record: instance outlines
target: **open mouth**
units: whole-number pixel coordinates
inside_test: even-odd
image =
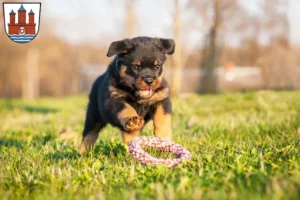
[[[150,98],[153,94],[153,90],[151,89],[139,89],[137,92],[138,96],[142,98]]]

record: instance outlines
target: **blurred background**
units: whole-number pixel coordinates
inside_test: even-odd
[[[23,45],[12,42],[5,33],[2,9],[0,15],[0,97],[12,98],[17,97],[32,99],[42,96],[68,96],[88,93],[94,80],[106,70],[107,66],[112,59],[105,56],[111,41],[140,36],[172,38],[176,40],[176,53],[169,57],[165,67],[165,75],[171,86],[173,96],[189,93],[205,93],[234,92],[265,89],[284,90],[300,89],[300,0],[121,0],[92,0],[88,1],[80,0],[47,0],[42,2],[40,27],[38,35],[34,40],[27,44]]]

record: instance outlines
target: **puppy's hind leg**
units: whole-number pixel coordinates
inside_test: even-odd
[[[80,154],[82,154],[87,151],[91,149],[94,145],[99,135],[100,130],[104,127],[105,127],[106,124],[100,120],[100,117],[98,117],[98,109],[97,109],[90,103],[89,103],[86,116],[85,124],[83,132],[83,136],[81,145],[79,151]]]

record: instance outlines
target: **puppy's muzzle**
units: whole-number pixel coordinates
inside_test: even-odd
[[[153,83],[154,79],[154,76],[148,75],[147,76],[143,76],[142,78],[147,85],[149,86]]]

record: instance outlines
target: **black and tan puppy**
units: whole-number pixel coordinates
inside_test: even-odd
[[[114,42],[110,46],[107,55],[108,57],[116,55],[116,56],[109,66],[106,72],[95,81],[90,94],[83,135],[82,143],[80,149],[80,153],[87,151],[93,146],[97,139],[100,131],[108,122],[121,130],[123,142],[126,144],[139,135],[144,126],[149,120],[153,120],[155,136],[171,140],[172,135],[171,126],[171,115],[172,109],[169,94],[169,89],[166,81],[163,76],[164,72],[163,65],[166,59],[166,54],[174,54],[175,46],[174,40],[170,39],[166,39],[143,37],[132,38]]]

